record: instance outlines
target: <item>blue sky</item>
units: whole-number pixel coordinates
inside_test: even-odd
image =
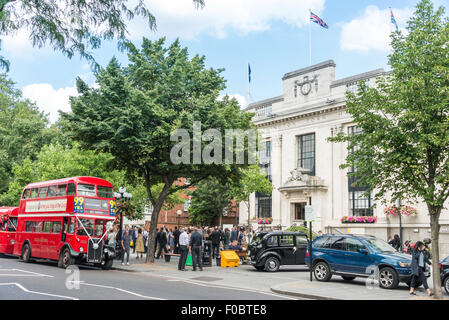
[[[202,10],[195,10],[191,0],[147,0],[149,8],[153,10],[158,24],[158,32],[148,31],[143,21],[137,20],[129,24],[130,37],[138,45],[143,35],[153,40],[166,35],[168,43],[179,37],[183,46],[188,47],[190,54],[205,55],[207,67],[225,68],[223,75],[227,81],[227,88],[223,94],[234,95],[241,103],[242,107],[246,107],[248,86],[247,63],[251,64],[252,73],[251,92],[251,102],[282,94],[282,76],[286,73],[309,65],[309,8],[323,19],[329,26],[328,30],[312,24],[312,50],[313,64],[330,59],[336,61],[336,79],[380,68],[388,70],[387,57],[389,50],[388,36],[394,27],[390,21],[389,7],[391,7],[401,30],[405,29],[407,19],[411,16],[418,1],[412,0],[246,0],[206,0],[206,7]],[[74,83],[76,77],[80,76],[90,84],[94,85],[94,78],[86,61],[75,56],[71,60],[49,48],[32,48],[24,31],[12,37],[4,38],[2,52],[11,62],[9,76],[23,92],[25,96],[36,102],[39,108],[49,114],[52,121],[57,120],[57,109],[69,110],[68,96],[76,94]],[[118,51],[114,42],[104,42],[101,49],[95,51],[96,60],[103,66],[115,55],[122,63],[126,64],[126,55]],[[449,9],[449,0],[438,0],[433,3]]]

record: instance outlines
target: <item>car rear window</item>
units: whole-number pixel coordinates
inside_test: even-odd
[[[313,247],[318,248],[322,248],[327,241],[328,241],[330,237],[323,236],[323,237],[316,238],[313,242]]]

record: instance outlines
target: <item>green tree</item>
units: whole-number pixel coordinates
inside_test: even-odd
[[[250,195],[256,192],[267,194],[271,193],[273,189],[273,185],[267,178],[265,174],[261,173],[260,169],[258,165],[253,165],[246,168],[241,169],[240,179],[234,183],[232,183],[232,194],[234,199],[238,202],[243,202],[247,206],[248,212],[248,224],[250,224]]]
[[[141,50],[127,43],[129,63],[128,67],[121,67],[116,59],[112,59],[108,66],[97,73],[98,88],[90,88],[80,79],[76,80],[79,96],[71,98],[72,113],[62,113],[62,118],[68,120],[68,129],[73,133],[73,137],[82,142],[84,147],[111,153],[115,156],[117,164],[127,169],[128,174],[144,179],[148,197],[153,205],[147,260],[154,262],[154,242],[159,213],[169,194],[189,187],[187,186],[171,186],[180,177],[188,178],[193,185],[210,176],[226,181],[230,176],[236,177],[240,174],[238,168],[245,165],[225,164],[222,159],[206,163],[191,161],[207,146],[219,141],[217,137],[209,144],[194,137],[194,122],[201,122],[201,133],[213,128],[246,130],[254,128],[251,122],[252,115],[241,110],[237,100],[226,97],[219,101],[219,92],[225,88],[225,80],[220,76],[221,70],[205,69],[204,57],[195,56],[190,59],[186,48],[181,48],[178,39],[167,48],[164,47],[165,38],[154,42],[144,38]],[[187,147],[181,154],[187,156],[187,162],[172,161],[171,151],[180,141],[171,141],[172,136],[178,129],[182,129],[199,144],[199,148],[190,148],[191,142],[184,141]],[[207,154],[214,155],[225,154],[226,148],[220,144],[220,148],[215,148]],[[150,187],[162,183],[163,187],[159,195],[155,195]]]
[[[103,178],[111,182],[116,190],[121,186],[125,186],[133,193],[139,186],[130,185],[126,180],[124,171],[112,170],[112,163],[114,158],[111,154],[95,152],[91,150],[83,150],[75,143],[73,147],[57,145],[49,145],[43,147],[34,160],[29,157],[24,160],[23,163],[14,165],[13,169],[14,179],[10,184],[8,191],[0,196],[0,204],[5,205],[18,206],[23,189],[28,183],[42,181],[57,179],[75,176],[93,176]],[[144,198],[135,195],[131,203],[134,209],[134,214],[141,215]]]
[[[362,83],[357,94],[348,94],[347,111],[361,130],[360,134],[349,135],[342,133],[329,140],[336,142],[347,142],[350,152],[342,168],[356,167],[356,184],[371,186],[369,191],[375,192],[375,199],[385,202],[389,192],[393,203],[398,199],[404,198],[413,201],[421,200],[425,202],[430,216],[432,244],[433,282],[436,298],[442,298],[439,264],[439,217],[449,193],[449,109],[449,20],[444,17],[444,11],[442,7],[435,11],[430,0],[423,0],[418,3],[414,15],[408,22],[407,28],[408,34],[396,31],[391,35],[393,52],[389,57],[389,63],[392,69],[391,75],[377,81],[377,88],[370,88]]]
[[[189,193],[191,196],[191,202],[188,210],[190,222],[196,225],[210,225],[214,219],[220,216],[225,208],[229,207],[232,198],[230,184],[224,184],[216,178],[211,177],[198,183],[195,190]]]
[[[13,165],[22,163],[25,158],[31,157],[33,160],[43,145],[50,143],[53,137],[47,128],[48,120],[46,116],[33,104],[28,100],[23,97],[20,91],[14,88],[14,83],[4,75],[0,75],[0,183],[0,194],[6,191],[12,178],[12,169]]]
[[[19,29],[30,30],[30,40],[34,46],[41,47],[48,43],[53,46],[53,49],[61,52],[70,58],[76,53],[96,65],[91,50],[99,48],[102,40],[111,40],[116,38],[119,42],[119,49],[123,44],[128,33],[126,23],[136,16],[141,16],[146,19],[150,30],[154,30],[156,26],[156,20],[149,10],[143,0],[136,1],[120,0],[96,0],[90,1],[74,0],[49,1],[41,0],[30,1],[26,0],[0,0],[0,36],[14,35]],[[9,69],[9,61],[0,55],[0,65],[7,70]],[[204,0],[192,0],[197,7],[204,7]]]

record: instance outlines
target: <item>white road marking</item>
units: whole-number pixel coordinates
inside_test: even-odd
[[[159,300],[168,300],[162,298],[145,296],[137,293],[128,291],[123,289],[114,287],[101,285],[93,284],[88,283],[80,282],[80,284],[84,285],[97,287],[109,289],[113,289],[127,293],[133,295],[146,299]]]
[[[0,276],[9,276],[28,277],[49,277],[53,278],[54,276],[42,274],[25,270],[19,269],[0,269],[0,272],[5,271],[16,271],[21,272],[26,274],[22,274],[4,273],[0,273]]]
[[[79,300],[78,298],[65,296],[52,294],[34,291],[29,290],[22,286],[21,284],[17,283],[0,283],[0,286],[7,286],[14,285],[16,286],[25,292],[35,294],[43,295],[48,296],[61,298],[66,299],[75,300]]]

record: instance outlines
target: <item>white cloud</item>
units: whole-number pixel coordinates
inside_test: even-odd
[[[53,86],[45,83],[40,84],[33,84],[26,86],[22,88],[22,92],[25,97],[36,103],[39,109],[45,113],[49,113],[49,117],[51,124],[57,121],[59,117],[58,109],[67,112],[71,110],[69,102],[69,96],[77,96],[78,94],[75,86],[57,89],[53,88]]]
[[[390,50],[390,33],[395,30],[395,26],[391,21],[390,9],[385,9],[381,10],[376,6],[370,4],[365,10],[362,16],[356,18],[349,22],[342,25],[342,31],[340,45],[342,50],[362,52],[362,53],[366,53],[372,50],[387,52]],[[397,9],[393,8],[393,13],[400,30],[403,32],[407,22],[413,13],[413,10],[409,8]]]
[[[241,109],[245,108],[247,105],[247,101],[245,97],[239,94],[227,94],[230,98],[235,98],[238,102],[240,106]],[[217,99],[221,101],[224,98],[226,94],[223,95],[220,95]]]
[[[129,29],[132,38],[137,38],[164,35],[170,37],[178,37],[186,39],[195,39],[198,35],[205,33],[218,38],[226,38],[231,31],[244,35],[253,32],[258,32],[268,30],[272,22],[279,21],[295,26],[300,27],[309,22],[309,8],[317,14],[321,13],[324,7],[325,0],[225,0],[207,0],[204,9],[196,9],[191,0],[146,0],[147,6],[155,16],[158,30],[156,34],[149,31],[143,19],[137,19],[130,24]]]

